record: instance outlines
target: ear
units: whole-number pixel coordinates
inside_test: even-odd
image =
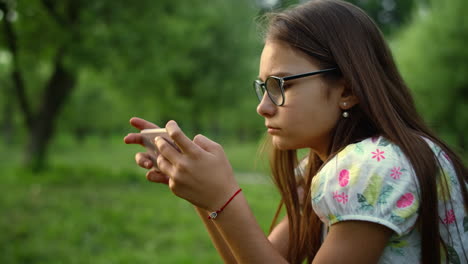
[[[349,86],[345,84],[339,102],[339,107],[343,110],[347,110],[353,107],[359,103],[359,102],[358,98],[354,95],[352,91],[349,87]]]

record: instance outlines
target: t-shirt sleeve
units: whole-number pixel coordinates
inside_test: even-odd
[[[419,202],[419,196],[417,180],[409,162],[399,148],[384,138],[380,137],[366,140],[348,146],[328,162],[324,166],[313,179],[311,189],[313,208],[322,221],[329,226],[341,221],[353,220],[366,221],[381,224],[393,230],[399,235],[408,233],[415,224],[418,216]]]

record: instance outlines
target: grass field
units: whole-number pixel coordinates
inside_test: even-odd
[[[53,145],[50,154],[51,166],[49,170],[40,174],[33,174],[26,168],[19,168],[21,151],[16,148],[0,146],[0,167],[2,174],[0,181],[0,235],[0,263],[217,263],[221,262],[192,206],[187,202],[176,197],[163,185],[147,182],[144,176],[144,170],[135,166],[133,159],[133,154],[141,149],[136,146],[126,146],[120,142],[120,137],[106,142],[92,140],[79,145],[61,142]],[[251,144],[229,146],[225,148],[236,170],[236,175],[259,222],[264,230],[268,228],[279,198],[268,177],[264,176],[264,168],[256,171],[254,165],[256,146]]]

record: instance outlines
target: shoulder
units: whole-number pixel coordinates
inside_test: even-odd
[[[393,176],[398,178],[398,174],[407,171],[412,170],[410,163],[398,145],[393,143],[384,137],[375,137],[373,138],[368,138],[359,142],[349,145],[339,152],[323,165],[322,169],[318,173],[319,175],[335,173],[337,169],[342,169],[349,170],[364,170],[375,173],[385,173],[393,170],[395,172]],[[346,171],[341,172],[346,174]]]
[[[368,139],[349,145],[329,160],[315,176],[312,183],[312,202],[318,216],[330,225],[337,222],[347,220],[360,220],[378,223],[386,226],[400,234],[407,232],[414,223],[417,217],[417,211],[419,205],[417,180],[410,164],[398,146],[384,137],[368,138]]]
[[[399,146],[384,137],[380,136],[381,137],[376,137],[368,138],[359,142],[349,145],[335,155],[336,156],[331,159],[337,161],[345,159],[352,159],[357,162],[364,162],[368,161],[377,162],[376,164],[385,163],[384,161],[388,160],[392,160],[405,158]]]

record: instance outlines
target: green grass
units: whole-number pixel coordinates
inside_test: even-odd
[[[51,147],[50,158],[51,164],[48,170],[40,174],[33,174],[26,168],[19,168],[22,152],[16,148],[0,146],[0,167],[2,174],[0,181],[0,246],[1,250],[0,263],[220,263],[221,261],[193,207],[187,202],[174,196],[166,186],[147,182],[144,176],[145,170],[137,167],[133,159],[134,153],[142,149],[137,146],[126,146],[119,140],[112,139],[106,142],[97,140],[86,141],[81,144],[56,143]],[[251,170],[256,165],[244,165],[236,168],[236,175],[251,206],[263,230],[267,231],[275,210],[279,196],[267,177],[260,172]],[[252,144],[227,146],[225,149],[233,163],[253,162],[256,154],[256,145]]]
[[[199,218],[189,203],[174,196],[165,186],[143,182],[136,184],[78,185],[44,184],[2,185],[0,191],[5,194],[0,200],[2,215],[0,219],[0,247],[3,251],[0,255],[0,263],[216,263],[220,261]],[[246,184],[242,187],[263,229],[266,230],[273,215],[273,210],[278,198],[270,186],[262,184]]]

